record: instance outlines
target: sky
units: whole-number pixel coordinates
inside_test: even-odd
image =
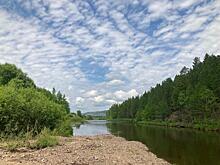
[[[130,97],[142,94],[157,84],[169,77],[174,77],[181,69],[184,66],[190,67],[195,56],[203,58],[205,53],[214,54],[220,54],[220,0],[101,0],[0,0],[0,63],[10,63],[15,64],[29,75],[35,81],[38,86],[46,88],[50,90],[54,87],[66,95],[70,103],[72,111],[82,110],[83,112],[105,110],[115,103],[119,103]]]

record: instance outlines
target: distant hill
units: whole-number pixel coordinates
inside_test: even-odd
[[[87,112],[83,114],[87,116],[100,117],[106,117],[106,111],[95,111],[91,112]]]

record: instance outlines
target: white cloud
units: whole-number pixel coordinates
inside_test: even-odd
[[[219,53],[220,43],[220,32],[219,28],[220,24],[220,1],[206,1],[202,2],[197,0],[177,1],[166,0],[156,1],[151,0],[147,1],[103,1],[105,0],[94,1],[95,12],[86,1],[79,1],[61,0],[57,1],[45,0],[44,3],[39,3],[43,1],[32,1],[33,3],[23,5],[23,1],[19,2],[19,6],[13,6],[7,8],[8,3],[5,3],[7,10],[0,6],[0,62],[14,63],[23,69],[32,78],[36,81],[37,85],[51,89],[54,87],[64,93],[71,101],[71,107],[73,111],[81,104],[83,111],[108,109],[111,104],[122,101],[146,90],[168,77],[173,77],[185,65],[190,66],[193,58],[196,56],[203,56],[206,52],[211,53]],[[24,18],[25,12],[27,12],[27,16]],[[183,10],[184,15],[179,13]],[[34,14],[30,13],[33,9]],[[139,10],[135,10],[137,6]]]
[[[107,83],[107,84],[111,86],[117,85],[121,85],[125,83],[121,80],[115,79],[110,81]]]
[[[126,92],[122,90],[121,90],[114,92],[115,97],[119,100],[124,100],[131,97],[139,95],[138,94],[138,92],[134,89],[129,90],[131,91]]]
[[[106,102],[107,102],[111,105],[115,104],[116,103],[118,102],[115,100],[106,100]]]
[[[98,103],[103,102],[104,101],[104,97],[100,95],[101,96],[97,96],[91,99]]]
[[[98,95],[98,91],[96,90],[92,90],[85,93],[86,98],[87,97],[93,97]]]
[[[198,0],[187,0],[183,1],[176,1],[174,2],[177,8],[183,9],[188,8],[194,4],[198,3],[200,1]]]

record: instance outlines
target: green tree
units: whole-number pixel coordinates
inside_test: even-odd
[[[112,119],[123,118],[136,118],[137,121],[144,120],[173,120],[173,116],[175,116],[174,120],[183,122],[192,123],[195,121],[203,122],[216,120],[217,122],[220,118],[220,56],[210,55],[206,54],[203,62],[201,62],[199,58],[195,57],[193,61],[193,65],[191,69],[184,67],[180,72],[180,74],[175,76],[174,81],[170,78],[167,79],[160,84],[158,84],[153,88],[146,92],[142,95],[137,97],[133,97],[126,100],[120,104],[116,104],[112,105],[107,113],[108,118]]]
[[[79,117],[83,117],[81,111],[79,110],[77,110],[77,114]]]
[[[60,92],[61,98],[58,96],[45,89],[37,87],[31,79],[24,73],[14,65],[8,64],[0,65],[0,133],[7,135],[17,135],[24,134],[31,131],[34,134],[38,134],[45,128],[52,130],[58,130],[63,132],[67,132],[71,133],[72,129],[70,125],[67,126],[66,124],[69,120],[69,104],[64,96]],[[63,130],[67,128],[69,130]]]

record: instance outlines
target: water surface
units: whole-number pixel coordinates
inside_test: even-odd
[[[79,125],[76,125],[74,128],[74,136],[90,136],[104,134],[110,134],[106,125],[107,122],[104,120],[91,120],[93,121],[88,121],[83,124]]]
[[[87,123],[74,130],[75,135],[93,135],[110,133],[114,135],[123,137],[128,140],[132,140],[139,141],[145,144],[150,150],[152,152],[157,155],[157,156],[166,160],[169,162],[181,165],[220,165],[220,134],[213,132],[205,132],[188,129],[159,127],[160,126],[152,126],[136,125],[132,123],[126,122],[117,122],[95,121],[90,121]]]

